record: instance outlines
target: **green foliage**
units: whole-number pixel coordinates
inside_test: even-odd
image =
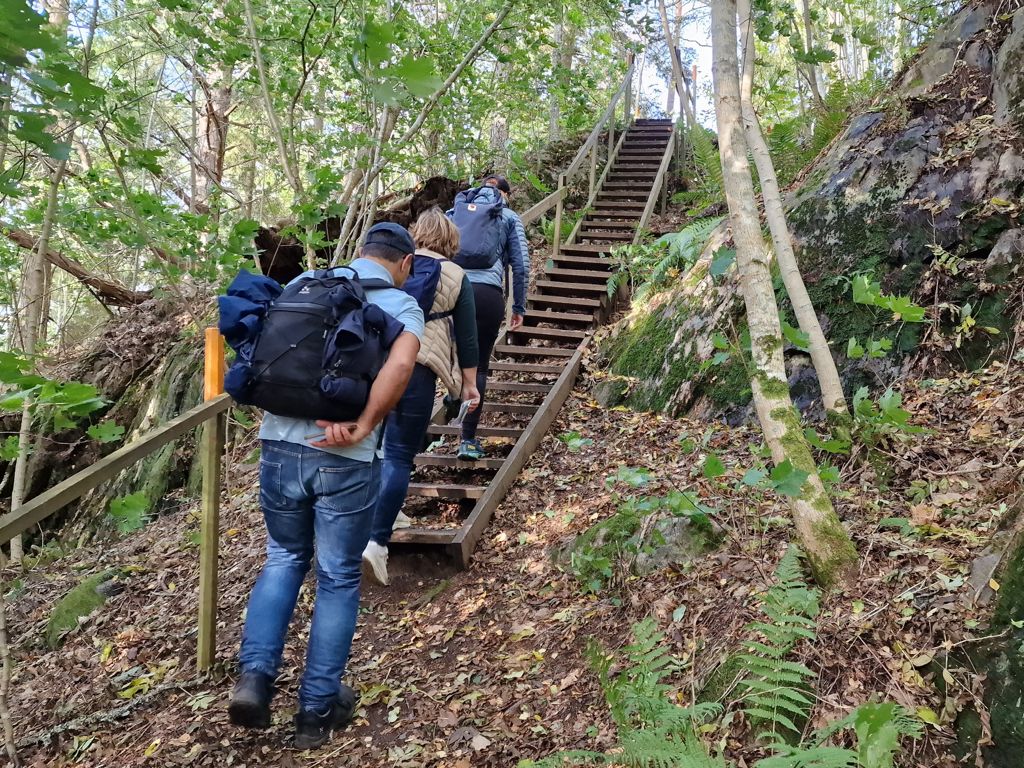
[[[891,350],[893,345],[892,340],[888,338],[876,339],[872,338],[868,339],[866,348],[860,345],[856,337],[851,337],[848,341],[846,353],[850,359],[860,359],[866,355],[870,358],[876,359],[885,357]]]
[[[871,398],[867,387],[862,387],[854,395],[852,403],[855,433],[862,442],[869,447],[877,445],[882,439],[914,434],[925,434],[929,430],[910,424],[910,413],[901,407],[903,399],[899,393],[890,388],[875,400]]]
[[[124,436],[125,428],[112,421],[108,420],[91,426],[86,430],[88,435],[94,439],[102,443],[108,443],[120,440]]]
[[[695,493],[674,491],[664,496],[627,497],[621,500],[614,514],[590,528],[573,543],[568,567],[587,592],[597,593],[604,589],[615,577],[617,564],[624,559],[630,559],[642,552],[649,552],[662,543],[662,537],[655,531],[646,537],[640,537],[645,521],[652,515],[688,518],[695,532],[698,546],[709,546],[715,543],[717,534],[710,520],[715,511],[702,503]],[[640,471],[620,466],[616,479],[632,487],[638,487],[647,483],[648,477],[646,470]]]
[[[887,295],[881,292],[879,283],[871,280],[868,275],[861,274],[854,277],[852,282],[854,302],[877,307],[887,310],[892,313],[893,321],[916,322],[925,322],[925,309],[913,303],[909,297]]]
[[[641,301],[651,292],[665,286],[670,279],[689,268],[698,258],[709,236],[722,222],[722,217],[696,220],[678,233],[664,235],[652,244],[643,244],[619,246],[612,249],[611,258],[617,263],[617,269],[610,279],[608,286],[609,295],[614,295],[625,281],[634,292],[636,300]]]
[[[589,438],[583,438],[578,431],[572,431],[558,435],[558,439],[563,442],[571,453],[576,453],[586,446],[593,445],[593,440]]]
[[[147,524],[149,516],[149,501],[145,493],[140,492],[112,499],[109,506],[109,513],[119,533],[126,534],[140,529]]]
[[[815,639],[815,619],[818,613],[818,591],[807,586],[801,571],[799,550],[791,546],[778,565],[775,573],[776,583],[758,600],[766,620],[751,623],[747,629],[758,634],[762,639],[747,643],[747,652],[740,656],[747,674],[741,684],[744,690],[743,709],[753,720],[758,737],[772,741],[792,738],[799,735],[813,703],[809,695],[809,685],[814,676],[807,667],[786,658],[800,641]]]
[[[569,765],[604,765],[631,768],[725,768],[724,760],[709,756],[698,734],[698,727],[721,713],[721,706],[712,702],[683,707],[674,701],[673,689],[663,681],[676,670],[678,664],[661,645],[663,635],[657,632],[655,621],[648,619],[633,626],[634,641],[622,649],[621,671],[616,671],[618,658],[592,641],[588,648],[588,658],[596,673],[618,733],[619,743],[611,753],[576,750],[561,752],[539,761],[525,760],[519,762],[519,768],[556,768]]]
[[[47,622],[45,636],[47,645],[51,648],[57,648],[64,633],[77,627],[80,619],[87,616],[103,604],[107,598],[96,590],[100,585],[114,577],[119,572],[115,569],[109,569],[93,575],[87,578],[71,590],[59,601],[55,604]]]

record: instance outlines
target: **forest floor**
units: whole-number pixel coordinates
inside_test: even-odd
[[[347,679],[363,695],[354,724],[316,752],[290,749],[291,720],[313,593],[312,577],[302,591],[275,703],[273,727],[261,733],[230,727],[226,714],[245,602],[262,559],[264,532],[257,506],[255,465],[242,463],[256,442],[253,434],[234,447],[223,511],[218,668],[213,677],[197,678],[194,661],[198,569],[196,513],[187,506],[120,540],[90,544],[30,570],[8,608],[15,667],[11,703],[23,759],[30,766],[361,766],[464,768],[508,766],[564,748],[610,749],[615,733],[585,649],[592,638],[612,651],[629,642],[631,624],[652,614],[681,665],[670,682],[684,692],[696,691],[748,634],[743,627],[757,615],[756,596],[772,583],[772,570],[793,535],[784,501],[739,481],[758,460],[759,432],[600,406],[588,394],[599,373],[587,372],[484,534],[470,568],[459,573],[420,554],[392,556],[392,587],[366,586]],[[961,707],[976,700],[980,682],[973,670],[943,662],[946,650],[969,647],[985,630],[986,606],[998,584],[991,581],[990,538],[1013,511],[999,504],[1019,488],[1024,378],[1018,367],[908,386],[904,394],[913,422],[934,432],[880,447],[882,477],[867,463],[845,468],[834,498],[861,551],[860,575],[848,591],[823,597],[817,640],[796,652],[818,675],[812,728],[877,695],[895,701],[935,722],[901,764],[914,767],[953,766],[951,721]],[[613,514],[626,495],[663,495],[672,489],[695,492],[727,532],[721,547],[689,564],[637,579],[619,570],[612,584],[591,595],[554,556],[576,535]],[[53,604],[90,573],[120,567],[124,589],[68,633],[57,651],[44,647],[43,629]],[[708,734],[747,765],[757,755],[734,720],[730,732]],[[640,489],[616,480],[621,466],[648,468],[651,481]],[[710,450],[723,459],[726,474],[709,480],[701,469]],[[936,692],[935,677],[945,678],[946,696]],[[557,436],[577,431],[572,447]]]

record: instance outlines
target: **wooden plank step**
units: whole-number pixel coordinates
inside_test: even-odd
[[[623,183],[628,182],[644,184],[651,186],[657,175],[657,167],[653,167],[650,172],[640,173],[611,173],[605,180],[605,184],[612,183]]]
[[[578,309],[582,311],[591,310],[596,311],[602,307],[602,302],[597,299],[590,299],[575,297],[533,294],[528,296],[528,304],[532,304],[570,309]],[[590,318],[588,322],[593,322],[594,318],[592,314],[582,316]],[[526,315],[530,314],[529,307]]]
[[[390,544],[408,544],[447,547],[455,541],[460,529],[456,528],[445,529],[415,527],[396,530],[392,533]]]
[[[514,403],[486,401],[483,406],[484,412],[491,412],[524,415],[528,415],[532,416],[538,410],[539,406],[526,403]]]
[[[645,163],[639,163],[621,164],[617,163],[612,170],[615,172],[622,172],[635,171],[640,172],[644,171],[657,170],[660,165],[660,159],[656,165],[653,161],[649,164]]]
[[[555,328],[547,328],[535,327],[523,325],[514,330],[510,330],[508,333],[517,337],[543,339],[558,341],[574,342],[584,339],[588,334],[584,331]]]
[[[615,221],[596,219],[591,215],[584,217],[584,223],[587,229],[614,230],[635,230],[635,220]]]
[[[615,220],[633,223],[638,222],[640,218],[639,213],[641,212],[629,209],[605,208],[601,207],[592,209],[587,215],[592,218],[602,220]]]
[[[488,380],[487,392],[511,392],[522,393],[545,394],[550,391],[551,386],[547,384],[528,382],[508,381],[496,380],[492,381]]]
[[[559,374],[563,370],[564,366],[560,365],[536,364],[515,362],[508,363],[504,362],[493,362],[489,365],[490,371],[503,371],[517,373],[546,374]],[[478,429],[478,434],[481,434],[480,430],[485,429],[482,427]],[[490,381],[487,386],[490,388]]]
[[[583,294],[584,295],[604,295],[606,292],[606,286],[580,283],[546,280],[537,280],[536,287],[542,291],[565,295]]]
[[[608,246],[590,245],[583,245],[574,243],[561,246],[560,252],[569,255],[574,255],[593,256],[597,254],[607,253],[611,250]]]
[[[545,277],[562,281],[567,281],[580,280],[590,282],[606,283],[608,279],[608,275],[607,271],[570,269],[555,268],[547,271]]]
[[[610,271],[616,266],[615,262],[609,259],[596,257],[572,256],[561,254],[550,258],[557,264],[565,264],[574,269],[584,267],[597,271]]]
[[[462,460],[453,455],[430,453],[423,453],[415,455],[414,462],[415,466],[448,467],[470,469],[480,469],[487,470],[500,468],[505,459],[501,458],[483,459],[475,461]]]
[[[510,427],[481,426],[477,428],[477,435],[484,437],[517,437],[524,431],[520,428]],[[427,433],[430,435],[461,435],[461,426],[440,425],[434,424],[428,427]],[[559,366],[558,371],[562,370]],[[491,369],[494,370],[493,364]]]
[[[595,322],[595,315],[591,312],[569,312],[547,311],[528,308],[524,318],[524,327],[528,326],[533,327],[537,323],[565,324],[589,326]],[[559,330],[557,329],[543,329],[537,328],[537,330]]]
[[[609,201],[631,201],[646,200],[649,196],[650,190],[642,191],[611,190],[609,191],[601,191],[598,195],[598,200],[602,202]]]
[[[594,230],[581,230],[578,235],[578,238],[583,241],[594,242],[632,242],[634,238],[635,232],[625,232],[593,231]]]
[[[629,201],[600,201],[595,204],[594,210],[612,210],[621,211],[626,213],[633,212],[640,214],[647,205],[641,202],[641,203]]]
[[[641,180],[632,179],[623,181],[606,181],[600,189],[608,191],[612,190],[643,191],[649,192],[652,187],[652,183]]]
[[[517,345],[496,345],[493,349],[494,356],[504,355],[515,357],[535,357],[544,358],[571,357],[576,350],[557,347],[540,347]]]
[[[407,496],[453,499],[481,499],[488,486],[453,484],[432,484],[410,483],[408,487]]]

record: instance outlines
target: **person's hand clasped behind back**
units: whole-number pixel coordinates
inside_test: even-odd
[[[310,444],[314,446],[321,447],[341,448],[354,445],[368,436],[373,429],[359,422],[333,422],[318,420],[316,425],[325,429],[324,437]]]

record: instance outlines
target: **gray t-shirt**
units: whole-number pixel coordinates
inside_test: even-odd
[[[355,445],[343,448],[323,448],[312,446],[306,435],[323,435],[323,429],[317,426],[314,420],[301,419],[279,416],[265,412],[259,433],[260,439],[289,442],[304,445],[358,461],[368,462],[372,461],[379,436],[380,424],[371,434]],[[368,289],[367,299],[405,325],[405,330],[422,340],[424,325],[423,313],[415,299],[410,295],[398,289]],[[364,279],[382,279],[393,283],[391,276],[383,266],[369,259],[359,258],[348,264]],[[313,272],[308,270],[291,282],[311,276]]]

